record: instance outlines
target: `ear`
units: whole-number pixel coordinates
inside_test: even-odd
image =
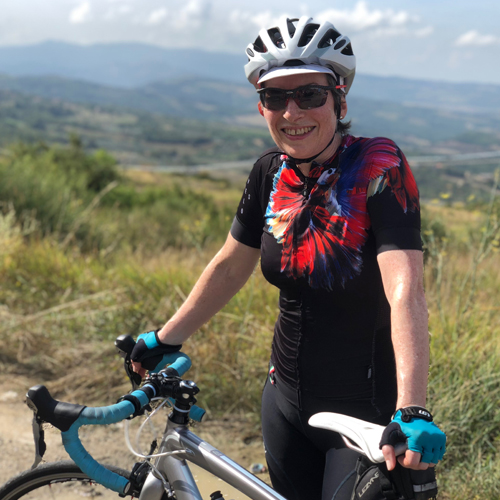
[[[264,116],[263,107],[262,108],[262,104],[259,100],[258,104],[258,108],[259,112],[262,116]]]
[[[347,114],[348,109],[345,97],[342,97],[341,105],[340,110],[340,116],[343,118],[345,118]]]

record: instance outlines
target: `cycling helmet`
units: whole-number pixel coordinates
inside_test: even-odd
[[[270,78],[294,74],[319,72],[333,75],[337,79],[337,84],[346,86],[344,90],[347,95],[354,78],[355,72],[355,58],[349,38],[340,34],[330,22],[315,23],[311,17],[304,16],[299,19],[283,19],[276,25],[267,29],[262,29],[254,43],[249,44],[246,51],[249,60],[245,67],[245,72],[249,82],[256,86]]]

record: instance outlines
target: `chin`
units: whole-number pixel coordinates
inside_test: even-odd
[[[283,152],[288,155],[294,157],[307,157],[307,153],[308,149],[306,148],[298,148],[295,144],[289,145],[291,144],[280,142],[282,143],[278,145]]]
[[[282,148],[283,151],[289,156],[300,159],[301,158],[308,158],[314,155],[316,153],[308,151],[298,150],[291,148]]]

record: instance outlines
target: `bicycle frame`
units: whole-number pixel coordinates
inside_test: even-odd
[[[184,453],[161,457],[157,458],[155,466],[167,479],[178,500],[203,500],[188,465],[187,460],[213,474],[249,497],[253,500],[287,500],[269,486],[232,460],[223,453],[190,431],[186,425],[180,425],[173,422],[169,418],[160,447],[160,453],[184,451]],[[147,478],[142,490],[139,500],[161,500],[162,496],[165,491],[162,481],[152,471]]]

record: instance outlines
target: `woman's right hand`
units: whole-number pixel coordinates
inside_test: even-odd
[[[132,367],[134,371],[144,378],[146,371],[154,371],[163,358],[165,354],[170,354],[180,351],[182,344],[176,345],[169,345],[162,343],[158,337],[159,330],[144,333],[138,336],[137,341],[131,354]]]

